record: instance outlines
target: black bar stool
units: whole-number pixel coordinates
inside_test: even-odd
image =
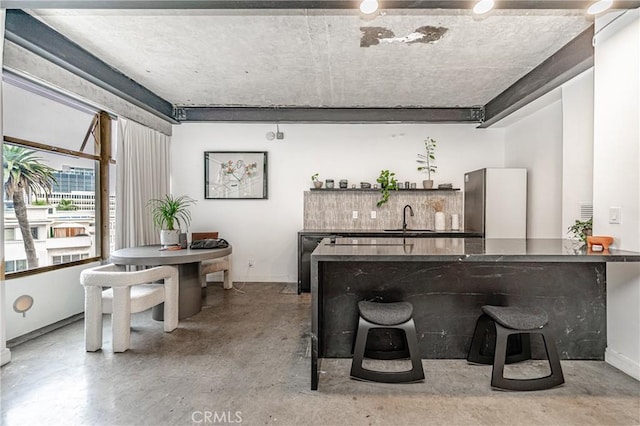
[[[471,363],[489,363],[486,355],[481,354],[480,350],[484,347],[487,336],[486,330],[492,323],[495,329],[495,345],[492,363],[493,367],[492,372],[491,386],[500,389],[522,391],[547,389],[565,383],[560,362],[553,337],[550,331],[547,327],[548,319],[546,312],[535,308],[503,307],[486,305],[482,307],[483,314],[478,320],[467,359]],[[531,379],[509,379],[504,377],[504,363],[521,361],[530,357],[529,334],[537,333],[542,335],[551,371],[550,375],[544,377]],[[511,335],[521,334],[521,349],[519,353],[507,357],[507,342]]]
[[[358,303],[359,313],[359,321],[350,376],[356,379],[388,383],[406,383],[424,380],[424,374],[418,348],[416,331],[414,322],[412,318],[413,306],[407,302],[381,303],[362,301]],[[388,372],[365,369],[362,365],[365,355],[365,351],[368,336],[370,329],[398,329],[403,331],[410,360],[412,364],[412,370],[397,372]]]
[[[494,322],[488,315],[483,314],[477,320],[474,332],[474,337],[468,353],[467,362],[474,364],[492,365],[494,360],[496,339],[496,334]],[[511,364],[531,359],[530,337],[528,333],[516,334],[509,335],[507,342],[507,350],[505,364]]]

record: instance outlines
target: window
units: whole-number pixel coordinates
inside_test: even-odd
[[[55,265],[76,261],[82,260],[88,258],[90,254],[84,253],[80,254],[75,254],[55,256],[52,256],[52,264]]]
[[[5,262],[5,273],[14,272],[25,270],[27,269],[27,260],[25,259],[20,259],[18,260],[9,260]]]
[[[7,261],[6,270],[8,274],[26,270],[30,271],[101,256],[102,241],[109,238],[109,231],[101,235],[100,212],[100,173],[102,166],[101,145],[96,140],[100,134],[101,120],[111,122],[108,115],[70,106],[4,82],[3,89],[5,134],[3,144],[4,166],[12,164],[14,168],[23,167],[20,174],[13,174],[36,183],[27,191],[21,190],[30,182],[9,182],[10,189],[5,204],[4,216],[5,256],[9,259],[22,259],[17,261]],[[20,226],[30,229],[29,235],[19,235]],[[25,209],[13,209],[20,202]],[[5,176],[13,176],[5,170]],[[6,161],[13,156],[13,162]],[[103,186],[110,184],[107,179]]]
[[[15,228],[5,228],[4,231],[4,241],[14,241],[16,236]]]

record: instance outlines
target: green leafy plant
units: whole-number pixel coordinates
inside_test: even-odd
[[[64,211],[69,211],[78,210],[78,206],[71,200],[67,200],[63,198],[59,203],[57,206],[57,210]]]
[[[418,171],[427,173],[428,180],[431,180],[431,173],[435,173],[437,166],[432,163],[435,161],[435,155],[436,141],[430,137],[424,140],[425,148],[425,154],[418,153],[418,158],[416,161],[420,164],[417,168]]]
[[[183,225],[187,228],[191,221],[191,215],[188,208],[197,201],[187,196],[174,197],[169,194],[163,199],[151,199],[148,204],[151,207],[153,223],[158,229],[165,230],[174,230],[176,225],[178,229]]]
[[[50,204],[45,200],[37,199],[31,203],[34,206],[46,206]]]
[[[568,232],[572,234],[577,238],[585,244],[587,240],[587,236],[591,235],[592,231],[592,218],[585,221],[575,220],[574,224],[568,227]]]
[[[397,181],[395,178],[395,173],[391,172],[388,170],[381,170],[380,176],[377,179],[377,181],[380,185],[381,199],[377,203],[377,207],[380,207],[388,201],[390,193],[389,191],[398,189],[397,185]]]
[[[319,173],[316,173],[311,176],[312,183],[313,182],[318,182],[319,180]]]

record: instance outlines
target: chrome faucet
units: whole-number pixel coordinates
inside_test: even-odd
[[[406,214],[407,208],[408,208],[412,217],[414,216],[414,213],[412,207],[409,205],[405,205],[403,209],[403,222],[402,226],[403,232],[406,231],[407,225],[406,218]]]

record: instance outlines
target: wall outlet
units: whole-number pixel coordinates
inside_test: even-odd
[[[621,207],[610,207],[609,212],[609,223],[612,224],[620,224],[621,222]]]
[[[371,211],[370,214],[370,218],[372,219],[376,219],[377,217],[377,212],[375,211]]]
[[[255,263],[255,260],[253,259],[249,259],[248,262],[248,267],[254,267]]]
[[[352,213],[352,217],[353,219],[357,219],[358,217],[358,211],[353,211]]]

